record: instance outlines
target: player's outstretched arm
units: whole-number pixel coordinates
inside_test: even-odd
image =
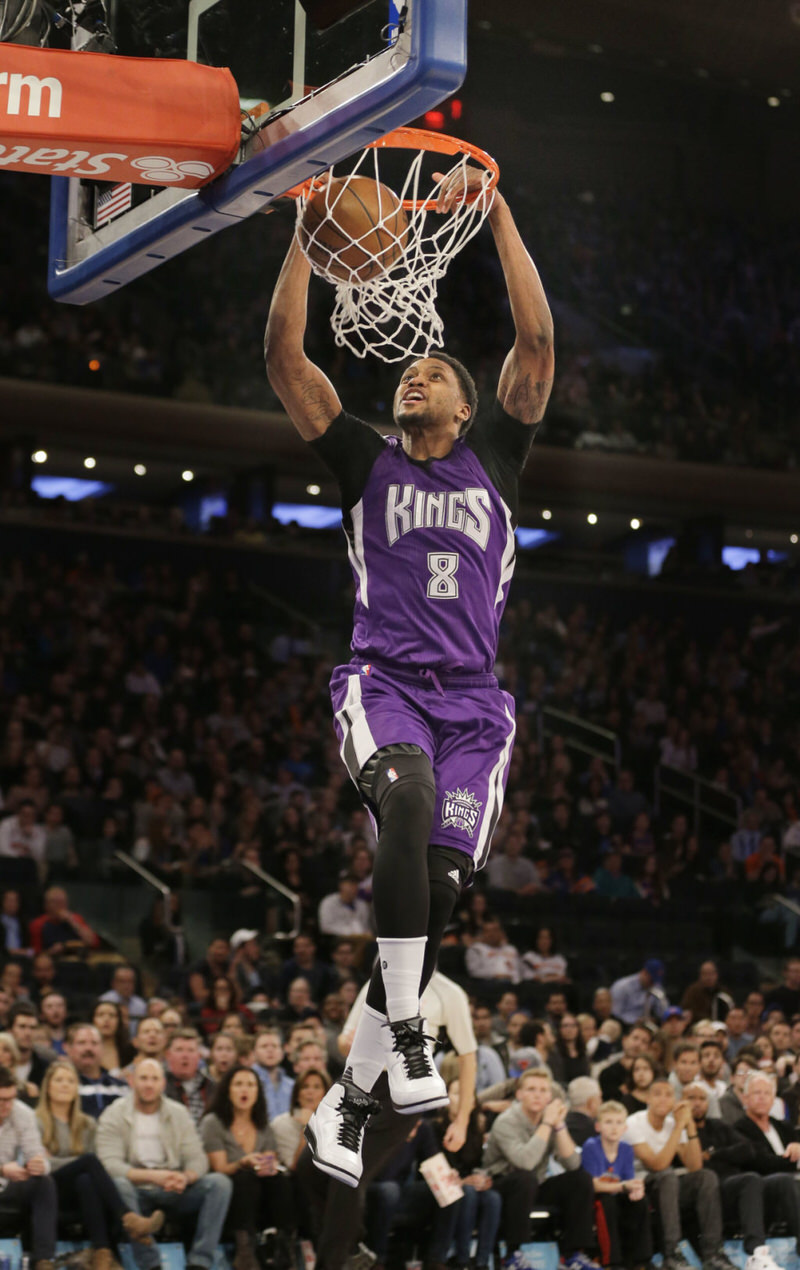
[[[503,365],[498,387],[498,398],[506,413],[526,424],[537,424],[543,417],[552,386],[554,371],[554,343],[553,320],[538,271],[523,243],[507,203],[498,190],[488,218],[495,240],[507,287],[516,334],[515,342]]]
[[[268,379],[298,432],[307,441],[322,435],[333,420],[341,413],[342,407],[336,391],[325,374],[306,357],[303,346],[307,320],[307,297],[311,268],[293,237],[273,294],[265,334],[264,350]]]

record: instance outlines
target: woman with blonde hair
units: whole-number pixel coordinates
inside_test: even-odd
[[[57,1190],[60,1209],[78,1209],[84,1228],[92,1246],[92,1270],[111,1270],[115,1263],[111,1250],[113,1228],[120,1223],[131,1240],[145,1241],[163,1225],[164,1215],[159,1209],[147,1219],[126,1207],[112,1179],[94,1152],[96,1121],[80,1110],[79,1082],[76,1070],[68,1060],[59,1059],[47,1068],[36,1113]]]

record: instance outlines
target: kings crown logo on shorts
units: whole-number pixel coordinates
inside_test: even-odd
[[[479,822],[481,809],[483,805],[471,792],[457,787],[455,791],[447,791],[443,800],[442,809],[442,828],[451,826],[457,829],[466,831],[471,839]]]

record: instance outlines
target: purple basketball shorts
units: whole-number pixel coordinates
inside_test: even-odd
[[[375,750],[400,742],[417,744],[431,761],[436,784],[436,807],[430,841],[463,851],[473,859],[476,869],[482,867],[488,858],[492,835],[501,811],[515,731],[513,698],[498,686],[494,675],[433,676],[371,664],[351,664],[336,667],[331,678],[331,694],[341,755],[353,782]]]

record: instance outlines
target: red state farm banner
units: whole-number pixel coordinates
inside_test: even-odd
[[[227,169],[236,155],[240,140],[240,108],[236,84],[230,72],[185,61],[138,58],[0,43],[0,168],[118,182],[198,188]]]

